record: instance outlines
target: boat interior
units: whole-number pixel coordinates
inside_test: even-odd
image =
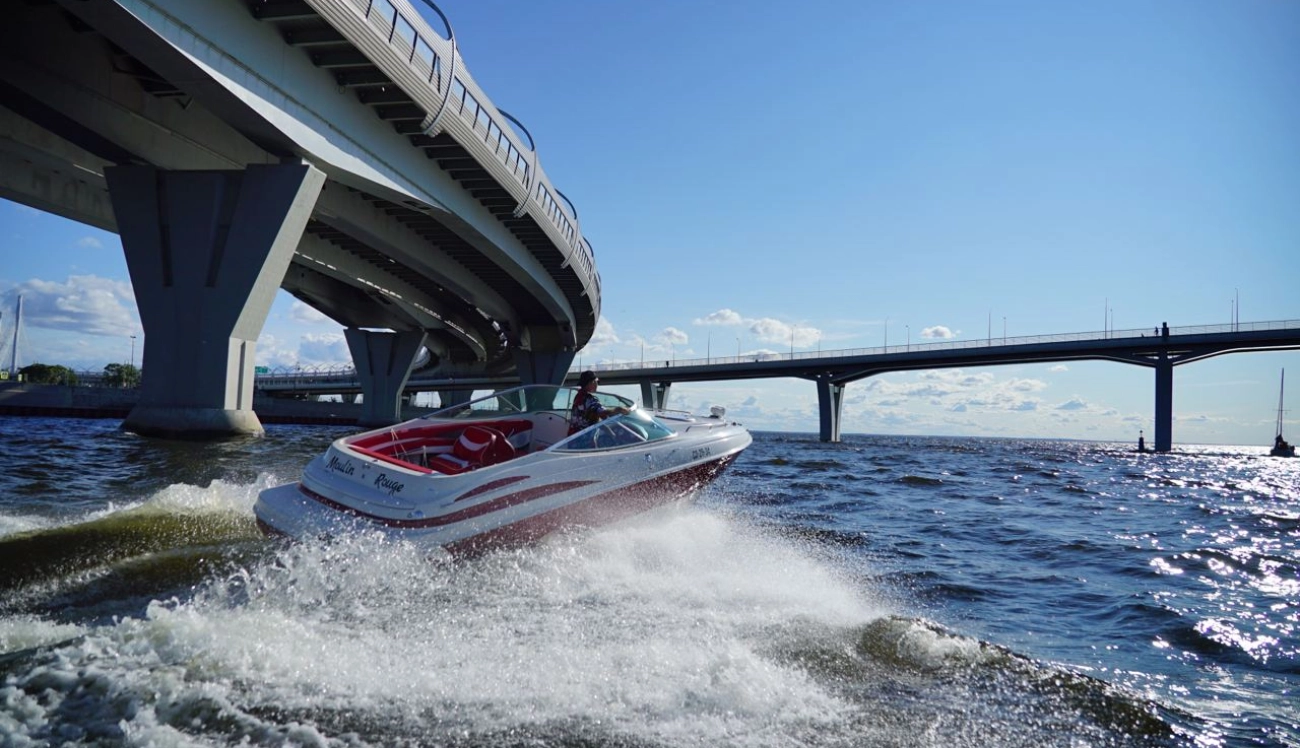
[[[345,439],[344,443],[353,451],[388,463],[419,472],[455,475],[486,466],[498,464],[532,452],[543,450],[568,436],[568,424],[566,416],[553,412],[535,412],[524,416],[464,423],[448,422],[431,423],[415,421]]]

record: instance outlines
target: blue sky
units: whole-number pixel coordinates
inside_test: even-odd
[[[890,342],[1011,336],[1229,322],[1236,308],[1242,321],[1300,319],[1300,4],[1283,0],[1095,2],[861,2],[749,3],[445,0],[467,66],[491,99],[529,127],[548,175],[574,202],[603,276],[603,320],[583,362],[734,354],[799,350],[870,347]],[[882,375],[848,386],[844,432],[1034,436],[1131,440],[1152,426],[1154,376],[1145,368],[1088,362]],[[118,238],[11,203],[0,202],[0,295],[9,325],[14,294],[23,291],[27,307],[21,358],[94,369],[129,358],[132,333],[144,344]],[[1279,370],[1290,367],[1300,394],[1300,352],[1236,354],[1177,368],[1174,442],[1266,444],[1272,438]],[[675,386],[674,405],[693,409],[717,402],[758,429],[816,431],[816,397],[808,381],[773,380]],[[310,366],[348,361],[341,330],[281,292],[259,342],[259,364]]]

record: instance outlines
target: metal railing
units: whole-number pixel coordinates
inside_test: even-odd
[[[664,365],[670,367],[702,366],[841,358],[921,352],[950,351],[1051,343],[1115,341],[1163,338],[1163,331],[1159,328],[1115,330],[1023,336],[998,336],[967,340],[923,343],[906,343],[898,345],[782,353],[766,351],[730,356],[664,360]],[[257,374],[256,380],[259,385],[332,384],[357,381],[355,369],[349,365],[296,369],[278,368],[269,372]],[[1300,320],[1182,326],[1169,328],[1169,336],[1257,332],[1276,330],[1300,330]],[[588,369],[597,372],[625,371],[630,369],[657,368],[656,361],[631,361],[571,366],[568,373],[575,374]]]
[[[348,5],[361,15],[369,29],[389,46],[417,75],[428,90],[405,92],[434,114],[422,124],[426,135],[435,134],[444,111],[453,111],[481,142],[481,152],[494,158],[522,189],[524,197],[520,207],[532,200],[570,249],[570,259],[576,258],[593,286],[599,287],[592,248],[581,236],[576,213],[567,199],[556,200],[554,194],[560,194],[538,165],[535,145],[531,145],[525,150],[511,126],[502,126],[502,121],[519,122],[490,103],[465,70],[465,79],[458,75],[457,50],[454,32],[446,15],[430,0],[422,0],[446,23],[448,35],[445,39],[429,27],[423,16],[403,0],[348,0]],[[449,65],[443,65],[444,56],[451,60]],[[449,55],[438,52],[445,47]]]
[[[987,348],[995,346],[1011,346],[1071,342],[1092,342],[1110,340],[1158,339],[1164,337],[1161,328],[1098,331],[1026,336],[999,336],[957,341],[918,343],[861,348],[791,352],[785,353],[762,351],[734,356],[712,356],[701,358],[665,360],[665,365],[672,367],[700,366],[855,357],[920,352],[950,351]],[[1167,328],[1169,336],[1300,329],[1300,320],[1185,326]],[[584,367],[570,367],[570,373],[578,372],[583,368],[598,372],[646,368],[645,361],[633,361],[591,365]]]

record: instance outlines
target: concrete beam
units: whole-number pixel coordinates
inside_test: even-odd
[[[571,327],[527,326],[520,330],[514,351],[514,359],[521,382],[525,384],[544,384],[561,385],[576,355],[573,347],[574,341]]]
[[[402,392],[416,357],[426,338],[424,331],[386,332],[349,328],[344,332],[362,388],[363,408],[358,423],[363,426],[383,426],[400,421]]]
[[[819,375],[816,379],[819,407],[819,424],[820,440],[824,442],[837,442],[841,441],[840,426],[844,392],[845,388],[844,384],[833,381],[826,375]]]
[[[456,405],[467,403],[472,399],[474,389],[439,389],[437,392],[439,396],[440,402],[439,408],[446,408]]]
[[[338,185],[327,185],[318,201],[317,212],[319,219],[402,264],[416,270],[422,275],[453,291],[460,297],[466,299],[498,321],[517,324],[513,307],[489,284],[469,271],[466,267],[440,247],[433,244],[357,192]]]
[[[1154,448],[1156,452],[1169,452],[1172,447],[1173,393],[1173,362],[1167,354],[1162,354],[1157,361],[1155,368],[1155,439]]]
[[[667,381],[655,382],[644,378],[640,383],[643,406],[654,411],[662,409],[667,406],[669,391],[673,382]]]
[[[143,435],[203,439],[263,432],[252,406],[255,344],[325,177],[321,172],[306,164],[258,165],[239,171],[167,171],[145,166],[109,167],[106,176],[145,335],[141,398],[122,426]]]

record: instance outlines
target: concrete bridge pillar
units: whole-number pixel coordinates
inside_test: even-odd
[[[113,166],[104,171],[145,335],[140,399],[123,423],[123,428],[143,435],[193,439],[211,439],[264,432],[253,406],[255,344],[325,179],[323,173],[307,164],[256,165],[237,171],[170,171],[147,166]]]
[[[643,405],[650,410],[658,410],[666,407],[672,382],[653,382],[649,380],[641,380],[640,385]]]
[[[473,389],[437,389],[440,401],[439,408],[445,408],[466,403],[472,399]]]
[[[558,328],[527,327],[523,330],[518,345],[514,350],[514,359],[522,384],[539,384],[562,385],[576,355],[572,345],[571,335]]]
[[[362,409],[358,424],[364,426],[380,426],[393,424],[401,420],[400,402],[403,389],[409,377],[411,368],[428,334],[422,331],[386,332],[347,328],[345,335],[360,381],[363,396]]]
[[[820,440],[824,442],[837,442],[841,441],[840,426],[844,389],[844,385],[832,381],[828,375],[819,375],[816,379],[819,405],[820,425]]]
[[[1166,353],[1162,353],[1155,366],[1156,377],[1155,396],[1155,430],[1154,451],[1159,452],[1169,452],[1172,447],[1173,393],[1173,364]]]

